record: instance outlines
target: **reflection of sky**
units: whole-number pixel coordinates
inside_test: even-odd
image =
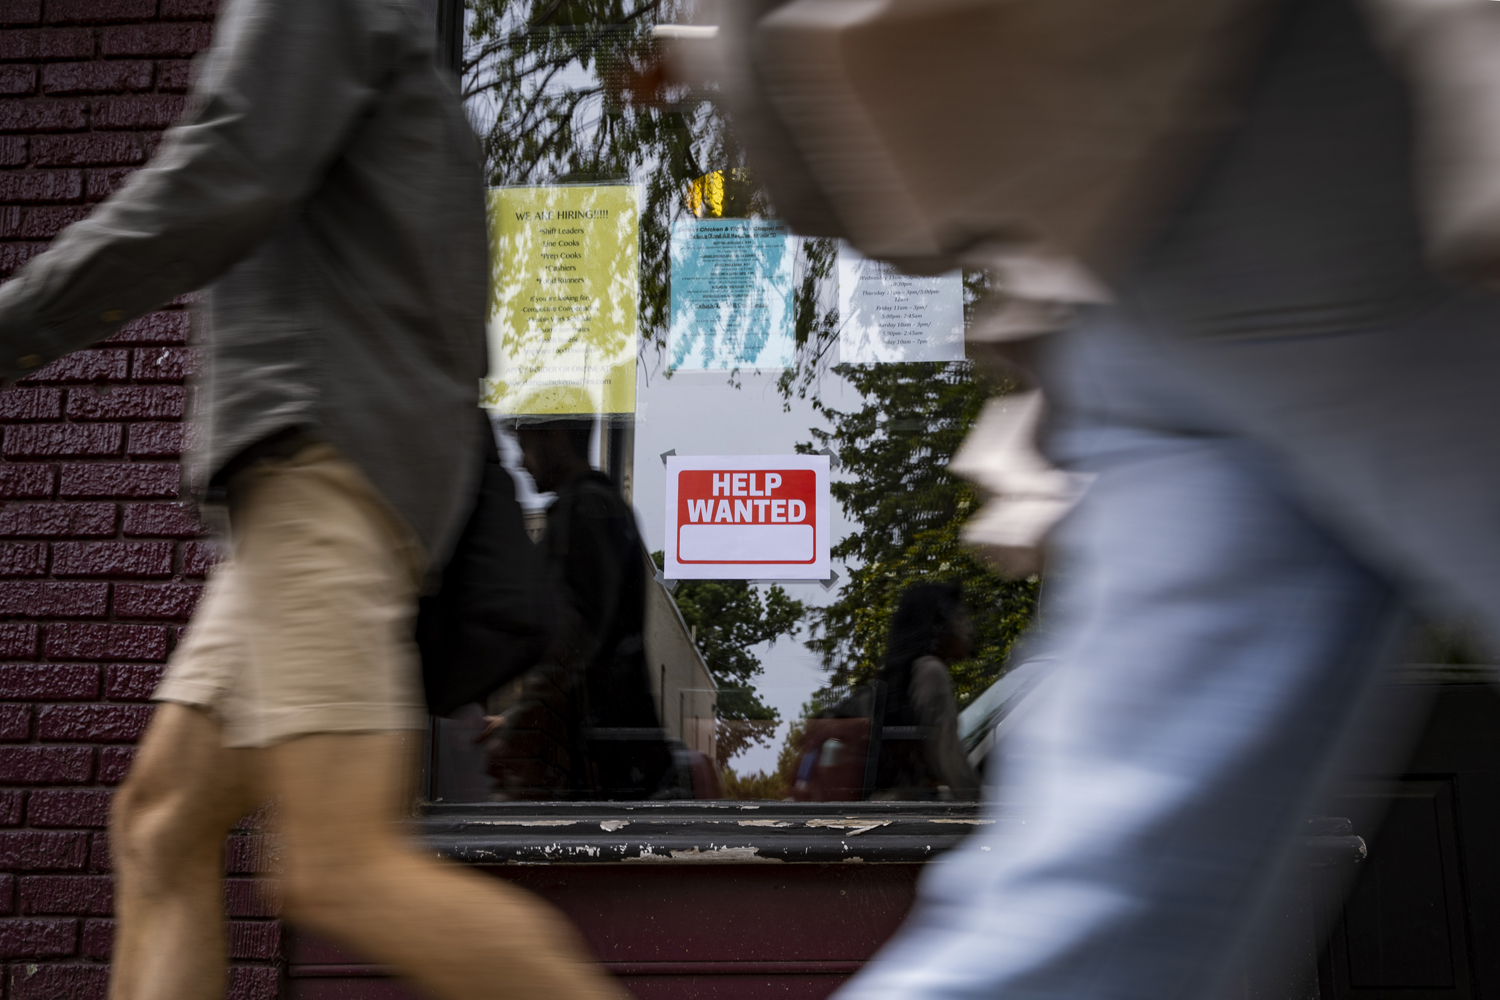
[[[638,411],[634,468],[634,504],[647,546],[653,551],[664,548],[665,469],[659,454],[673,448],[680,455],[727,454],[792,454],[796,443],[810,441],[809,427],[828,425],[806,401],[793,401],[789,414],[775,385],[779,373],[741,373],[741,389],[731,387],[724,372],[676,372],[670,380],[643,365],[637,382]],[[766,670],[757,684],[765,702],[779,709],[784,720],[796,718],[809,695],[825,681],[816,657],[800,643],[806,633],[770,646],[753,648]],[[773,769],[787,727],[783,724],[771,749],[755,747],[732,761],[739,772]],[[842,380],[829,373],[822,381],[823,398],[834,408],[844,410],[860,406],[860,396]],[[783,585],[792,598],[818,606],[832,602],[838,587],[826,591],[816,582],[795,582]],[[835,543],[849,531],[848,521],[835,505],[832,523]],[[840,582],[848,578],[847,569],[835,560]]]

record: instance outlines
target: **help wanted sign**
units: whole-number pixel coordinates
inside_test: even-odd
[[[823,455],[778,455],[770,456],[668,456],[667,461],[665,578],[672,579],[744,579],[748,580],[827,579],[830,574],[830,521],[829,458]]]

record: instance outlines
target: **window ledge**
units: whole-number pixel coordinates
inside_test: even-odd
[[[426,842],[445,857],[475,865],[632,863],[649,864],[913,863],[926,861],[956,845],[969,832],[998,821],[981,815],[978,803],[904,802],[800,803],[787,802],[673,801],[618,803],[599,802],[435,804],[427,807],[417,825]]]

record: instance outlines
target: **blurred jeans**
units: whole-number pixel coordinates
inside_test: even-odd
[[[1099,476],[1081,505],[1058,530],[1044,644],[1058,664],[1002,747],[1004,815],[924,872],[914,915],[890,945],[838,995],[841,1000],[987,997],[1148,1000],[1212,996],[1268,887],[1381,665],[1390,658],[1410,604],[1468,616],[1500,635],[1500,297],[1448,284],[1423,266],[1412,182],[1410,116],[1403,88],[1372,47],[1352,0],[1297,0],[1272,35],[1243,119],[1121,283],[1118,303],[1052,340],[1043,374],[1056,415],[1047,445],[1057,462]]]

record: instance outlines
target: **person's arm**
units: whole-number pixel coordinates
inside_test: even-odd
[[[316,189],[388,73],[394,46],[373,35],[359,4],[345,0],[228,0],[216,26],[215,46],[204,57],[184,122],[168,132],[156,156],[90,216],[64,231],[47,250],[0,288],[0,378],[10,380],[44,363],[109,336],[124,323],[183,293],[204,286],[240,259]]]
[[[1427,253],[1435,265],[1500,288],[1500,57],[1500,5],[1487,0],[1366,0],[1376,33],[1408,79],[1416,115],[1419,194]]]

